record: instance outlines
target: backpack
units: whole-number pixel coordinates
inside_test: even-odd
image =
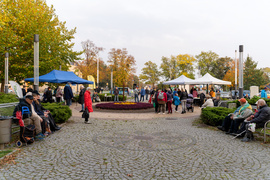
[[[164,93],[162,92],[161,91],[158,95],[158,99],[161,100],[163,100],[164,96]]]
[[[35,129],[36,129],[34,125],[27,125],[29,126],[20,127],[20,140],[24,143],[30,144],[34,142],[34,137]]]

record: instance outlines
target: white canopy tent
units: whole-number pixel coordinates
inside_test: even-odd
[[[229,81],[224,81],[216,78],[212,76],[208,73],[206,73],[203,77],[193,80],[196,81],[196,84],[207,84],[222,85],[231,85],[231,82]]]
[[[181,76],[175,79],[168,81],[167,81],[162,84],[167,85],[187,85],[194,84],[198,84],[197,81],[194,80],[186,77],[185,75],[181,75]]]

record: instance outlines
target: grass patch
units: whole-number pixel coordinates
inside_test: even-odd
[[[0,151],[0,158],[1,158],[8,154],[12,152],[12,150],[2,150],[4,151]]]

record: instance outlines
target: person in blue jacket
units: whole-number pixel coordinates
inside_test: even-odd
[[[263,88],[265,89],[261,90],[261,98],[267,98],[267,94],[265,90],[267,88]]]
[[[178,94],[179,93],[175,93],[173,97],[173,101],[175,106],[175,111],[178,112],[178,106],[179,106],[181,102],[179,97]]]
[[[141,102],[142,98],[144,102],[145,90],[142,86],[142,88],[140,94],[141,94],[140,99]]]
[[[71,83],[69,81],[64,88],[64,98],[66,101],[66,105],[70,106],[72,104],[73,94],[71,87],[70,88]]]

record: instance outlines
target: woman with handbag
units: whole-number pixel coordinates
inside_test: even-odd
[[[90,87],[87,87],[85,92],[84,95],[85,110],[83,114],[83,118],[85,118],[85,122],[86,124],[90,124],[92,123],[88,122],[88,120],[90,116],[90,114],[88,113],[93,112],[92,103],[91,96]]]

